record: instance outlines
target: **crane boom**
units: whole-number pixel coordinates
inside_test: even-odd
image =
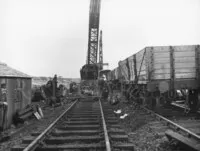
[[[99,67],[97,63],[98,51],[99,30],[100,10],[100,6],[101,0],[91,0],[90,3],[89,20],[88,45],[88,49],[86,63],[82,68],[80,72],[81,74],[81,79],[84,80],[96,80],[98,77]]]
[[[100,6],[101,0],[91,0],[90,3],[89,20],[89,27],[88,44],[88,49],[87,60],[87,64],[96,64],[97,62],[98,48],[98,44],[99,28],[100,12]]]
[[[99,70],[102,70],[103,68],[103,50],[102,37],[102,29],[100,32],[99,48]]]

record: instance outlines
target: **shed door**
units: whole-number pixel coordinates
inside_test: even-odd
[[[22,104],[22,108],[26,107],[27,105],[31,103],[31,79],[22,79],[22,98],[23,96],[22,101],[23,99]]]
[[[11,125],[13,116],[15,113],[15,105],[14,107],[15,103],[15,90],[16,80],[13,78],[9,78],[11,79],[7,79],[7,99],[8,107],[8,111],[7,115],[8,113],[7,119],[8,117],[8,127]]]

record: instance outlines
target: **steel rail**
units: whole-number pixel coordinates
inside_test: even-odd
[[[180,106],[173,102],[174,103],[170,103],[174,106],[177,107],[184,109],[186,109],[190,111],[190,109],[191,108],[187,107]],[[195,111],[199,114],[200,114],[200,111]]]
[[[102,119],[104,132],[104,136],[106,145],[106,151],[111,151],[111,147],[110,143],[107,129],[105,120],[103,111],[102,106],[100,99],[99,100],[99,101],[101,112]]]
[[[185,133],[186,133],[188,138],[192,137],[198,140],[199,142],[200,140],[200,136],[183,127],[166,118],[148,109],[142,106],[139,106],[142,108],[147,111],[147,112],[152,114],[153,115],[154,115],[160,119],[168,123],[167,124],[170,128],[170,125],[174,126],[177,131],[181,131],[180,130]]]
[[[22,151],[32,151],[36,149],[39,144],[45,136],[55,125],[63,116],[64,115],[71,109],[74,105],[75,104],[79,101],[77,100],[71,105],[70,106],[70,107],[65,110],[54,122],[50,125],[37,137]]]

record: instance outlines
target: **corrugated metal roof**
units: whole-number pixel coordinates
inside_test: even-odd
[[[4,63],[0,62],[0,77],[15,77],[28,78],[32,78],[30,76],[26,74],[16,70],[8,66]]]

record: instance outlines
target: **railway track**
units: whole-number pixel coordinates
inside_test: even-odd
[[[182,109],[172,105],[172,106],[165,108],[167,107],[160,107],[158,110],[154,111],[151,110],[144,107],[142,107],[146,112],[152,115],[162,122],[155,123],[152,124],[154,124],[158,127],[164,131],[165,131],[165,134],[171,142],[172,139],[173,141],[175,140],[177,144],[178,144],[184,148],[191,150],[200,150],[200,120],[199,113],[193,113],[185,114]]]
[[[114,115],[111,109],[107,103],[102,104],[100,100],[91,98],[89,99],[81,99],[76,101],[46,129],[41,133],[34,133],[30,136],[23,139],[22,144],[13,147],[11,151],[17,151],[21,150],[28,151],[36,150],[38,151],[69,150],[71,151],[76,150],[93,151],[93,150],[97,151],[104,150],[108,151],[113,150],[120,150],[133,151],[134,147],[132,143],[128,143],[128,137],[118,123],[117,119]]]

